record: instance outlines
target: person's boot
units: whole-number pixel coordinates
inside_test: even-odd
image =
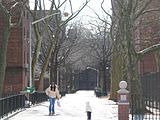
[[[55,115],[55,112],[54,112],[50,115]]]

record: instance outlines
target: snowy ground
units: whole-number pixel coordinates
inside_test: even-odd
[[[85,109],[85,104],[88,100],[89,101],[92,108],[92,120],[118,120],[118,107],[115,102],[108,100],[106,99],[108,98],[98,98],[94,96],[94,92],[92,91],[79,91],[73,94],[68,94],[60,99],[61,107],[55,106],[55,111],[57,115],[55,116],[48,116],[48,110],[49,102],[45,102],[38,105],[34,106],[30,108],[26,108],[26,110],[24,110],[16,114],[11,117],[7,118],[7,120],[54,120],[87,120]]]

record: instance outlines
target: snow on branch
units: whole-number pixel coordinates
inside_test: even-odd
[[[143,56],[149,53],[154,52],[160,49],[160,43],[158,44],[156,44],[142,50],[138,52],[137,53],[139,57]]]

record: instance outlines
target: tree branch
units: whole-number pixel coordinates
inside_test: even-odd
[[[103,6],[104,0],[103,0],[101,4],[101,6],[102,10],[106,13],[104,14],[107,14],[110,18],[112,21],[112,16],[105,10]]]
[[[71,20],[77,16],[84,8],[90,1],[91,0],[86,0],[86,1],[82,7],[76,12],[70,15],[68,19],[63,22],[60,26],[62,26],[66,24]]]
[[[160,49],[160,43],[158,44],[156,44],[149,47],[138,52],[137,51],[138,58],[140,58],[149,53],[154,52]]]
[[[135,17],[133,19],[134,22],[141,14],[142,16],[142,14],[147,7],[151,2],[153,0],[150,0],[143,5],[145,6],[142,6],[140,10],[139,10],[137,14],[135,14]]]

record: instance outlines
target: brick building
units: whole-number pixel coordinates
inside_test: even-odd
[[[138,51],[141,50],[142,50],[152,45],[156,44],[160,42],[160,21],[159,23],[160,12],[158,11],[153,11],[144,14],[140,17],[136,23],[138,29],[136,29],[135,34],[135,38],[137,46],[136,46]],[[145,55],[140,61],[138,64],[139,70],[139,74],[144,74],[148,73],[159,72],[160,68],[160,54],[158,53],[152,53]],[[147,10],[152,10],[150,9],[155,10],[159,8],[160,8],[160,1],[158,0],[153,0],[149,5],[147,8]]]
[[[5,78],[4,85],[4,94],[17,93],[22,90],[24,89],[24,87],[28,86],[29,74],[29,15],[27,11],[28,10],[22,9],[22,5],[18,5],[14,8],[13,13],[13,14],[11,18],[11,22],[14,23],[19,23],[20,17],[21,19],[20,24],[11,29],[11,31],[8,42],[7,55],[7,61]],[[1,11],[0,13],[0,29],[3,30],[4,19],[4,15]],[[10,8],[15,2],[8,0],[4,0],[6,1],[3,1],[7,8]],[[0,31],[0,36],[2,33],[2,31]],[[29,3],[25,3],[28,5],[29,5]],[[0,37],[1,40],[3,38],[1,37]]]

